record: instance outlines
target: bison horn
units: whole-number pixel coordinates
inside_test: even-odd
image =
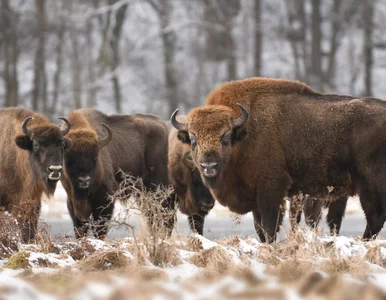
[[[28,122],[32,119],[34,119],[34,117],[30,116],[26,118],[25,118],[22,123],[22,129],[25,135],[29,137],[30,137],[31,133],[28,131],[27,126]]]
[[[176,117],[178,113],[179,109],[177,108],[173,113],[171,116],[171,123],[177,130],[182,131],[188,131],[188,123],[182,123],[176,120]]]
[[[110,127],[103,123],[100,124],[107,130],[107,136],[101,139],[99,139],[99,147],[101,148],[105,146],[110,143],[110,142],[112,138],[112,133]]]
[[[234,128],[238,128],[243,126],[248,119],[249,114],[246,108],[242,105],[238,103],[237,102],[237,106],[241,109],[242,113],[242,115],[241,116],[237,118],[232,120],[232,127]]]
[[[62,131],[62,135],[65,136],[70,130],[71,126],[72,126],[70,122],[67,118],[63,117],[59,117],[58,119],[63,120],[66,124],[67,125],[65,129],[63,130]]]
[[[182,163],[183,161],[183,163],[188,169],[193,170],[194,168],[194,163],[190,154],[190,151],[186,152],[183,156]]]

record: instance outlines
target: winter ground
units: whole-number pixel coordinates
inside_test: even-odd
[[[63,237],[53,240],[49,232],[42,230],[35,244],[23,245],[12,233],[8,238],[8,247],[3,247],[0,263],[0,299],[271,299],[386,299],[386,239],[364,242],[356,237],[333,237],[301,227],[295,234],[288,231],[280,241],[272,245],[261,244],[254,235],[241,237],[233,235],[217,240],[210,240],[204,237],[176,232],[168,240],[161,235],[154,238],[141,234],[131,237],[113,239],[109,238],[104,241],[89,238],[77,241]],[[65,207],[65,193],[60,187],[52,200],[48,200],[43,207],[43,220],[54,218],[68,219]],[[240,221],[220,206],[216,206],[210,218],[228,217],[234,226]],[[355,199],[351,199],[347,214],[361,216],[360,207]],[[115,217],[119,217],[118,209]]]

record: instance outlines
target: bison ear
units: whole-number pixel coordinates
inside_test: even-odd
[[[24,135],[20,135],[15,138],[16,145],[20,148],[24,150],[27,150],[32,151],[32,145],[33,145],[32,141],[28,136]]]
[[[238,141],[239,141],[245,138],[247,134],[247,132],[245,128],[243,127],[239,128],[237,128],[233,129],[232,134],[232,145]]]
[[[177,135],[178,139],[183,143],[189,144],[191,143],[188,132],[184,131],[179,131]]]

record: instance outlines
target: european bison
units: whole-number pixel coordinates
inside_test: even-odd
[[[68,142],[64,137],[72,126],[66,118],[59,118],[65,121],[67,127],[62,130],[42,115],[22,108],[7,108],[0,110],[0,153],[1,160],[0,165],[0,204],[7,211],[11,212],[19,221],[23,242],[34,238],[40,212],[42,194],[50,195],[54,193],[57,183],[61,175],[63,154]]]
[[[67,205],[72,218],[76,237],[78,238],[88,233],[90,220],[95,236],[103,239],[107,233],[107,226],[106,222],[110,220],[113,212],[114,204],[108,199],[108,195],[116,191],[121,180],[121,176],[117,173],[120,169],[124,172],[137,177],[142,177],[145,186],[150,189],[155,189],[157,185],[168,185],[168,179],[167,167],[168,135],[166,125],[156,116],[136,114],[130,115],[114,115],[108,116],[97,110],[91,109],[78,109],[69,114],[68,118],[73,125],[68,135],[71,145],[65,152],[64,165],[64,175],[61,180],[68,196]]]
[[[177,199],[178,206],[181,212],[188,215],[188,219],[191,230],[203,236],[203,229],[205,217],[213,207],[215,202],[208,188],[203,184],[199,171],[194,164],[190,155],[190,147],[177,139],[178,130],[171,128],[169,134],[169,166],[168,164],[170,182],[173,186]]]
[[[385,151],[386,137],[384,130],[386,123],[384,106],[379,104],[381,100],[371,99],[354,99],[350,97],[317,93],[303,83],[279,79],[252,78],[226,83],[217,88],[208,95],[205,106],[194,109],[188,114],[187,122],[177,122],[176,117],[178,110],[171,116],[171,122],[179,131],[178,137],[182,142],[190,144],[191,152],[194,162],[199,169],[204,183],[209,187],[213,196],[223,205],[228,206],[231,211],[242,214],[252,211],[256,230],[262,241],[273,241],[282,222],[283,214],[283,197],[296,195],[299,191],[317,198],[325,198],[330,191],[327,187],[334,186],[331,195],[335,198],[344,197],[358,193],[368,223],[363,238],[368,239],[380,232],[385,220],[386,204],[386,185],[384,184],[386,159]]]

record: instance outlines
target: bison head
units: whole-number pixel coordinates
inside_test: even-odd
[[[96,184],[99,172],[100,173],[104,171],[98,169],[98,164],[102,163],[98,160],[100,149],[109,144],[112,138],[112,133],[110,129],[106,124],[101,124],[107,131],[107,135],[104,137],[99,139],[94,130],[82,129],[75,130],[69,134],[69,138],[71,141],[71,146],[65,152],[64,162],[66,179],[63,183],[64,185],[69,184],[72,192],[73,205],[75,210],[75,213],[79,219],[87,219],[91,212],[87,202],[89,195],[93,190]]]
[[[248,118],[248,111],[243,105],[237,104],[241,111],[241,116],[234,117],[235,112],[230,107],[219,105],[212,105],[192,110],[188,117],[188,123],[182,123],[176,120],[178,109],[171,115],[171,122],[174,127],[179,130],[178,137],[183,143],[190,143],[191,155],[195,164],[200,172],[204,184],[211,188],[215,188],[221,177],[224,169],[230,160],[233,148],[237,143],[237,141],[243,139],[246,134],[244,125]]]
[[[27,117],[22,123],[22,128],[24,135],[17,136],[15,140],[17,146],[22,149],[29,151],[30,155],[30,161],[33,169],[37,176],[43,180],[46,184],[47,189],[50,194],[54,192],[57,183],[61,176],[64,149],[69,145],[69,141],[63,137],[70,131],[71,123],[65,118],[60,118],[67,124],[66,128],[62,130],[57,125],[37,125],[30,129],[27,128],[29,121],[35,119],[32,117]]]

